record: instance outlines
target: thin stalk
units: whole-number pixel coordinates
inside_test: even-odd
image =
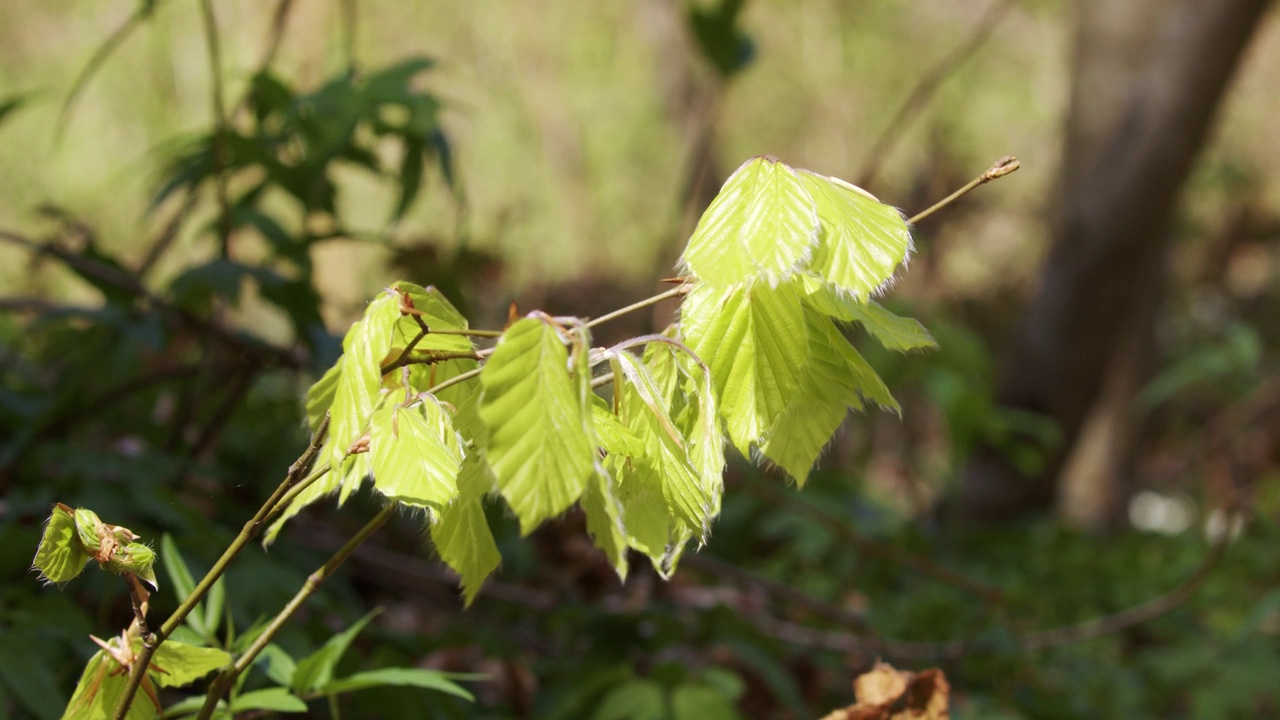
[[[155,650],[174,632],[187,616],[205,596],[239,554],[260,532],[268,516],[289,490],[303,478],[303,474],[318,454],[329,427],[329,418],[327,414],[312,437],[307,449],[290,467],[283,481],[247,523],[222,555],[157,632],[153,634],[154,642],[144,643],[113,716],[114,720],[124,720],[146,673]]]
[[[480,338],[500,338],[504,331],[498,330],[460,329],[447,329],[434,329],[430,330],[430,334],[447,335],[456,335]]]
[[[607,322],[640,309],[654,305],[664,300],[681,296],[687,294],[690,290],[690,285],[680,285],[680,286],[632,304],[601,316],[583,324],[583,328],[591,328]]]
[[[263,520],[263,525],[270,525],[293,501],[297,496],[317,480],[332,470],[332,466],[328,462],[315,468],[308,475],[298,482],[286,493],[282,497]]]
[[[358,532],[352,537],[319,568],[309,576],[302,587],[232,666],[219,674],[212,684],[197,720],[209,720],[220,699],[230,688],[240,674],[250,666],[261,652],[274,638],[283,626],[319,588],[350,556],[360,546],[390,520],[397,506],[393,503],[387,506],[375,516]]]
[[[131,603],[136,623],[145,644],[155,642],[146,620],[149,593],[135,574],[126,571],[123,575],[129,590]]]
[[[227,174],[227,146],[228,122],[222,73],[221,49],[216,20],[211,0],[201,0],[201,10],[211,70],[212,97],[214,125],[213,171],[219,208],[218,223],[221,258],[230,259],[230,242],[232,231],[232,217]]]
[[[428,392],[434,394],[444,389],[464,382],[480,375],[484,368],[476,368],[443,381],[429,389]]]
[[[1016,171],[1020,166],[1019,160],[1012,156],[1005,156],[996,162],[985,172],[945,198],[927,209],[909,218],[907,222],[914,225],[949,205],[976,188],[991,181]]]
[[[457,359],[469,359],[480,360],[484,357],[476,351],[425,351],[423,355],[416,357],[410,357],[402,353],[398,359],[382,369],[384,375],[402,367],[418,364],[432,364]]]

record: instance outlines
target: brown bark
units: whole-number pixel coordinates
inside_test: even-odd
[[[996,447],[980,447],[965,470],[959,498],[970,516],[998,517],[1049,506],[1056,496],[1058,478],[1092,410],[1113,414],[1101,426],[1127,419],[1123,398],[1131,395],[1141,373],[1142,341],[1123,340],[1127,333],[1148,334],[1152,314],[1141,309],[1157,301],[1168,244],[1167,229],[1181,188],[1207,136],[1224,91],[1243,50],[1269,4],[1269,0],[1125,0],[1087,0],[1079,3],[1075,67],[1065,152],[1053,225],[1053,242],[1037,292],[1025,312],[1010,349],[998,397],[1002,404],[1045,414],[1059,423],[1064,441],[1037,477],[1022,477]],[[1118,396],[1098,405],[1110,366],[1132,376],[1116,383]],[[1106,463],[1086,463],[1085,467],[1118,468],[1116,451],[1124,452],[1129,444],[1122,439],[1106,453]]]

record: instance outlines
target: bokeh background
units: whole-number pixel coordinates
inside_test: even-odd
[[[405,517],[357,555],[281,639],[300,655],[377,605],[386,608],[343,661],[347,670],[403,664],[485,674],[474,704],[406,688],[354,694],[341,701],[349,717],[682,717],[669,706],[638,716],[627,694],[711,687],[723,701],[700,717],[812,718],[853,701],[849,681],[880,657],[906,668],[943,667],[951,681],[956,718],[1249,718],[1280,712],[1280,605],[1277,524],[1280,176],[1275,68],[1280,67],[1280,22],[1265,2],[974,0],[909,2],[635,0],[555,3],[214,0],[219,67],[211,68],[207,24],[197,2],[57,2],[0,4],[0,569],[0,715],[57,718],[92,644],[130,619],[128,600],[108,578],[90,577],[64,589],[42,588],[26,570],[51,503],[83,505],[152,539],[171,532],[193,567],[206,568],[303,447],[301,394],[338,353],[338,339],[376,291],[401,278],[442,287],[479,327],[501,327],[510,305],[594,316],[654,293],[724,177],[757,153],[852,181],[913,215],[1011,153],[1022,167],[916,226],[916,253],[885,301],[931,328],[940,350],[904,356],[864,349],[902,403],[904,413],[851,417],[803,492],[738,458],[713,539],[667,584],[643,570],[620,586],[572,516],[520,541],[513,520],[493,509],[505,565],[467,612],[415,519]],[[249,552],[228,577],[229,611],[242,627],[273,611],[376,505],[370,497],[308,512],[269,553]],[[248,150],[219,155],[219,137],[271,133],[262,68],[299,96],[314,93],[315,122],[270,148],[313,174],[286,182]],[[363,107],[346,91],[413,57],[435,63],[392,84],[402,107]],[[664,305],[608,329],[620,338],[667,324],[675,307]],[[222,227],[218,170],[236,210],[234,229]]]

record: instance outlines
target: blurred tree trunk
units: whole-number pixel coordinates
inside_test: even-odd
[[[1039,473],[1026,478],[994,447],[978,448],[965,471],[960,492],[961,506],[970,517],[995,518],[1048,507],[1061,496],[1067,516],[1084,526],[1101,526],[1118,514],[1126,497],[1120,480],[1126,473],[1138,419],[1131,401],[1145,378],[1152,346],[1152,325],[1161,294],[1168,243],[1168,227],[1181,188],[1205,139],[1232,73],[1269,0],[1083,0],[1077,4],[1077,37],[1065,147],[1052,224],[1053,241],[1038,289],[1010,346],[997,399],[1004,405],[1046,414],[1060,425],[1063,441]]]

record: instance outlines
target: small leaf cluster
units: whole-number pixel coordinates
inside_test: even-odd
[[[46,582],[60,585],[77,577],[90,560],[97,560],[102,568],[116,574],[129,573],[157,588],[153,567],[156,555],[150,547],[137,541],[139,537],[127,528],[104,523],[93,511],[83,508],[74,509],[60,503],[55,506],[47,523],[32,565]]]
[[[269,543],[288,519],[319,498],[336,493],[340,505],[366,482],[389,501],[423,511],[439,556],[460,575],[468,603],[501,559],[483,510],[487,498],[505,501],[526,535],[549,519],[580,505],[591,537],[621,577],[627,575],[629,549],[647,556],[660,574],[669,577],[689,541],[705,541],[722,502],[725,437],[745,455],[772,462],[802,483],[848,411],[870,404],[899,409],[888,389],[844,335],[841,324],[858,323],[890,349],[910,350],[934,344],[919,322],[894,315],[869,299],[885,287],[910,251],[910,234],[902,214],[852,185],[765,158],[752,158],[732,175],[701,220],[682,258],[681,320],[661,334],[636,338],[609,348],[592,347],[589,322],[533,312],[508,324],[493,348],[477,349],[465,318],[437,290],[400,281],[372,301],[343,340],[343,356],[308,392],[307,412],[313,430],[329,416],[328,472],[298,494],[267,533]]]

